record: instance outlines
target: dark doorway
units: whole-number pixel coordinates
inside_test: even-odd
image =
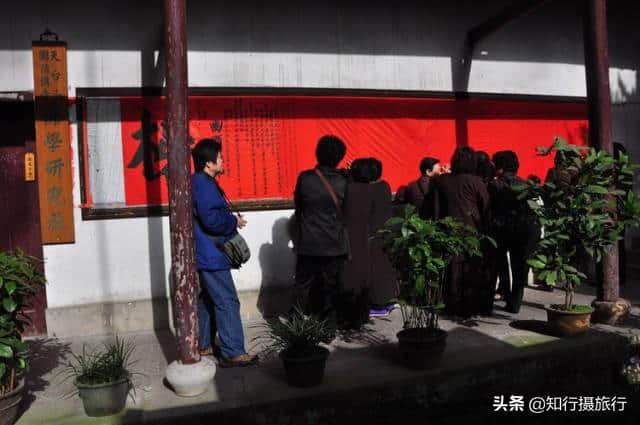
[[[0,100],[0,250],[12,250],[21,249],[26,253],[39,258],[44,258],[41,241],[37,174],[34,181],[26,181],[25,164],[25,153],[35,153],[35,123],[33,102]],[[45,311],[46,307],[46,291],[44,286],[36,295],[29,306],[21,312],[29,319],[30,324],[24,334],[25,336],[46,335]]]

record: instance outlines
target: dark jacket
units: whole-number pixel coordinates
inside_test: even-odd
[[[214,178],[203,172],[197,172],[192,177],[192,196],[194,220],[194,233],[197,270],[227,270],[231,268],[228,260],[208,235],[221,236],[223,241],[230,239],[236,232],[237,218],[233,215]]]
[[[486,186],[481,178],[470,174],[444,174],[433,180],[431,189],[428,199],[424,201],[421,213],[422,217],[438,219],[449,216],[457,218],[466,224],[477,229],[482,233],[486,230],[488,218],[489,197]]]
[[[346,255],[348,251],[342,214],[338,212],[330,194],[315,171],[311,169],[302,172],[298,177],[294,194],[297,233],[296,240],[296,250],[298,255],[321,256],[337,256]],[[334,168],[319,166],[318,167],[333,188],[341,207],[346,193],[347,179],[343,172]]]
[[[352,291],[358,293],[363,290],[368,291],[371,303],[378,305],[388,304],[396,295],[396,280],[392,266],[387,256],[382,249],[382,241],[371,238],[384,224],[391,216],[392,212],[391,197],[391,190],[387,182],[382,181],[374,183],[352,183],[348,185],[344,208],[350,243],[351,257],[345,264],[343,275],[344,289],[348,292]]]
[[[420,211],[425,198],[429,192],[431,177],[427,176],[423,176],[418,179],[412,182],[408,185],[407,192],[407,201],[416,207],[418,211]]]
[[[491,208],[490,213],[491,218],[490,223],[490,230],[493,235],[498,236],[514,236],[514,233],[528,233],[535,224],[535,218],[532,212],[528,206],[526,200],[518,200],[516,192],[512,189],[512,185],[518,183],[524,183],[523,179],[511,172],[505,172],[503,175],[489,183],[488,188]]]

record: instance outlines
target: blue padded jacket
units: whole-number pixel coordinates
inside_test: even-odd
[[[227,270],[231,268],[229,261],[208,235],[222,237],[222,242],[228,240],[236,233],[237,219],[231,212],[229,205],[222,195],[214,178],[203,172],[197,172],[192,177],[192,194],[194,221],[194,233],[197,270]]]

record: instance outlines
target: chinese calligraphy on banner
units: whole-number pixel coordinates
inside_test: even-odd
[[[74,243],[74,229],[69,125],[68,118],[67,75],[67,55],[66,44],[62,42],[34,42],[32,47],[34,71],[34,83],[36,130],[36,162],[40,207],[42,243]]]
[[[315,148],[317,140],[324,134],[336,134],[347,143],[347,155],[341,166],[354,158],[375,156],[383,162],[383,178],[389,182],[393,190],[418,178],[420,158],[431,155],[447,163],[457,145],[468,145],[491,154],[499,150],[513,149],[520,158],[520,174],[525,177],[532,173],[544,179],[547,169],[552,166],[553,158],[536,156],[536,146],[551,145],[554,136],[561,136],[572,143],[585,144],[587,131],[587,111],[584,103],[479,99],[375,97],[304,96],[189,96],[190,144],[205,137],[214,138],[222,142],[225,168],[221,183],[231,200],[291,199],[298,173],[315,165]],[[119,97],[125,205],[130,206],[167,204],[167,168],[168,142],[164,120],[164,100],[160,97]]]

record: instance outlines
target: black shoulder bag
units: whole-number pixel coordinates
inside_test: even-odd
[[[219,236],[215,236],[207,233],[207,235],[222,252],[230,263],[232,268],[238,269],[250,259],[251,253],[246,241],[240,233],[236,230],[235,234],[231,238],[226,241],[221,243],[223,237]],[[232,205],[219,185],[215,182],[218,189],[227,203],[231,211]]]

